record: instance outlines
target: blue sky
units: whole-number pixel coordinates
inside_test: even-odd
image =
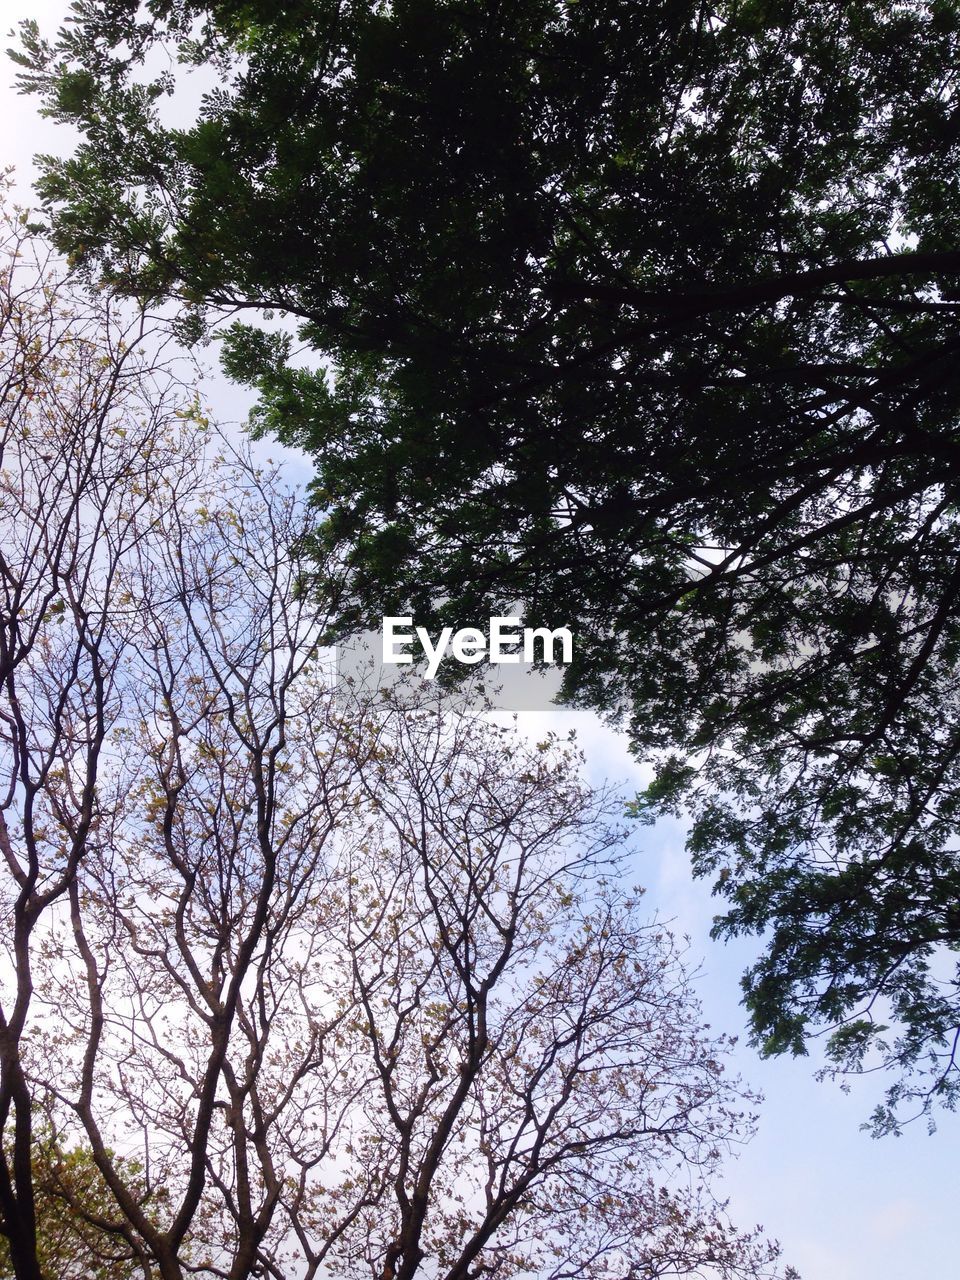
[[[664,821],[653,828],[637,828],[631,881],[645,884],[651,911],[675,922],[676,932],[691,936],[691,957],[701,963],[699,988],[707,1019],[715,1030],[743,1036],[735,1054],[736,1068],[750,1086],[765,1093],[757,1137],[728,1168],[727,1186],[733,1219],[744,1226],[762,1222],[768,1233],[781,1239],[787,1257],[807,1280],[910,1280],[914,1277],[947,1276],[957,1273],[957,1146],[960,1139],[960,1115],[941,1115],[937,1132],[929,1137],[923,1124],[910,1126],[902,1137],[876,1141],[858,1129],[882,1090],[876,1078],[858,1081],[847,1095],[836,1085],[814,1081],[815,1059],[762,1061],[745,1043],[737,977],[754,952],[750,942],[724,947],[708,939],[710,920],[716,909],[705,886],[692,881],[683,847],[682,826]],[[17,96],[10,86],[15,69],[5,58],[0,70],[0,167],[16,165],[18,201],[29,204],[32,153],[69,147],[60,130],[37,118],[32,101]],[[548,729],[576,728],[593,780],[622,780],[627,796],[643,782],[642,772],[626,751],[625,739],[586,712],[523,712],[520,727],[538,738]],[[36,17],[43,31],[50,35],[68,6],[61,0],[3,0],[3,35],[22,17]],[[247,405],[239,392],[212,374],[204,387],[205,397],[219,421],[242,419]]]

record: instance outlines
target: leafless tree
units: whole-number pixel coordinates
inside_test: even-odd
[[[749,1132],[744,1100],[722,1074],[722,1047],[707,1038],[671,938],[619,889],[619,841],[609,797],[586,788],[572,746],[549,740],[535,747],[430,694],[386,696],[332,688],[322,649],[323,609],[301,589],[298,554],[310,530],[307,509],[274,472],[224,442],[100,303],[73,313],[48,273],[23,290],[9,275],[3,341],[9,400],[3,464],[3,905],[10,941],[3,979],[0,1210],[17,1280],[141,1274],[146,1279],[369,1276],[376,1280],[474,1280],[485,1275],[627,1280],[667,1276],[753,1277],[776,1274],[776,1248],[733,1229],[709,1190],[721,1153]],[[46,1187],[77,1227],[74,1256],[52,1261],[36,1238],[37,1116],[42,1116]]]
[[[292,1153],[299,1173],[284,1202],[307,1265],[295,1274],[365,1274],[385,1280],[475,1280],[478,1276],[609,1277],[772,1275],[776,1250],[731,1230],[707,1189],[722,1150],[746,1132],[741,1097],[722,1077],[722,1045],[709,1043],[671,937],[617,887],[621,833],[609,823],[612,797],[584,787],[573,745],[548,739],[534,748],[446,706],[399,703],[378,711],[363,733],[376,747],[361,767],[363,835],[352,843],[326,905],[327,1005],[344,1015],[327,1040],[317,1138],[310,1153]]]
[[[0,846],[5,874],[1,903],[5,968],[0,1015],[0,1216],[19,1277],[39,1277],[31,1156],[34,1104],[21,1053],[34,995],[34,950],[39,923],[69,895],[104,812],[98,790],[108,740],[122,708],[118,680],[128,630],[116,605],[122,563],[135,551],[160,488],[173,495],[185,476],[184,460],[168,429],[174,413],[171,381],[139,345],[145,334],[142,315],[120,321],[106,301],[81,303],[56,275],[20,215],[4,221],[0,250],[0,728]]]

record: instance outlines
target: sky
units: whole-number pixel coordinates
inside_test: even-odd
[[[732,1064],[750,1087],[764,1093],[757,1136],[729,1166],[725,1186],[733,1220],[744,1227],[760,1224],[783,1244],[785,1258],[808,1280],[900,1280],[957,1274],[960,1243],[957,1221],[959,1115],[940,1115],[936,1133],[929,1135],[922,1123],[909,1126],[902,1137],[875,1140],[859,1128],[879,1098],[882,1086],[875,1078],[856,1081],[848,1094],[834,1084],[814,1081],[815,1058],[762,1061],[747,1044],[738,985],[739,974],[756,954],[756,943],[719,944],[708,938],[711,919],[718,909],[706,886],[691,880],[680,823],[664,821],[636,832],[629,878],[646,886],[651,911],[673,922],[676,933],[690,935],[690,958],[699,964],[698,990],[712,1029],[741,1037]],[[17,202],[31,205],[32,157],[37,152],[67,152],[72,142],[63,129],[39,118],[33,102],[14,93],[15,66],[5,56],[0,61],[0,169],[14,165]],[[576,729],[591,780],[622,782],[627,798],[645,783],[643,770],[628,754],[625,738],[589,713],[560,710],[520,713],[520,730],[540,739],[548,729]],[[52,35],[68,7],[63,0],[1,0],[3,37],[23,18],[36,18],[43,34]],[[221,423],[240,423],[249,405],[245,395],[212,371],[203,384],[204,399]],[[309,473],[301,458],[289,455],[290,474],[304,479]]]

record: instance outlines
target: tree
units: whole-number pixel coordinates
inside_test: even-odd
[[[723,1044],[707,1037],[672,940],[617,886],[621,834],[611,827],[612,798],[587,789],[570,746],[546,740],[534,749],[437,698],[402,701],[331,686],[320,644],[329,620],[304,586],[309,509],[277,476],[220,437],[182,387],[161,375],[138,316],[134,346],[110,303],[79,311],[68,286],[22,259],[8,270],[3,353],[13,409],[4,434],[2,529],[6,672],[2,687],[3,865],[0,895],[11,941],[2,975],[1,1223],[16,1280],[52,1280],[72,1273],[162,1280],[335,1275],[466,1280],[485,1275],[755,1278],[776,1274],[777,1247],[731,1226],[709,1187],[722,1153],[749,1133],[748,1098],[723,1075]],[[30,237],[20,222],[12,248],[23,256]]]
[[[76,890],[78,870],[101,823],[104,756],[121,707],[122,655],[129,638],[127,610],[117,605],[117,584],[123,563],[132,556],[159,493],[172,493],[183,470],[169,434],[175,411],[173,384],[165,377],[161,357],[144,355],[145,320],[141,313],[121,319],[109,302],[82,302],[58,276],[21,215],[4,220],[0,282],[0,372],[3,406],[0,439],[0,843],[4,873],[2,896],[4,967],[0,1022],[0,1222],[18,1280],[39,1279],[35,1174],[38,1144],[34,1131],[35,1095],[23,1054],[36,1004],[36,957],[56,909]]]
[[[638,754],[674,747],[648,800],[693,799],[695,865],[730,901],[718,932],[763,931],[772,941],[744,988],[756,1035],[767,1051],[802,1051],[812,1028],[840,1027],[829,1046],[839,1065],[856,1068],[880,1032],[881,1007],[906,1031],[885,1053],[905,1073],[890,1099],[915,1092],[909,1072],[930,1067],[917,1096],[956,1098],[957,987],[930,978],[958,944],[956,833],[958,793],[956,491],[958,460],[957,7],[947,0],[829,6],[814,0],[694,0],[488,3],[205,3],[153,0],[145,17],[108,0],[84,0],[52,46],[28,23],[18,58],[49,113],[79,127],[84,139],[69,160],[46,160],[42,187],[58,246],[126,292],[180,298],[197,333],[201,309],[283,312],[319,360],[307,369],[287,336],[236,323],[226,346],[227,370],[261,389],[255,424],[314,452],[318,557],[339,550],[352,568],[339,629],[404,611],[469,625],[518,600],[533,624],[578,624],[568,695],[628,720]],[[177,88],[203,66],[217,76],[196,117],[177,120]]]

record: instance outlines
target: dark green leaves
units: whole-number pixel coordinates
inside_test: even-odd
[[[839,1063],[858,1067],[866,1047],[863,1008],[888,1003],[905,1036],[882,1052],[908,1069],[947,1048],[960,1015],[950,956],[957,946],[955,846],[960,790],[958,496],[960,385],[960,131],[956,126],[958,26],[954,4],[698,3],[448,3],[151,4],[152,22],[136,24],[129,6],[87,0],[55,51],[26,36],[28,81],[88,138],[69,162],[49,161],[43,187],[59,245],[125,291],[286,315],[316,359],[290,363],[287,341],[236,327],[227,342],[227,370],[260,390],[255,426],[314,452],[319,546],[339,550],[352,572],[341,628],[408,610],[428,625],[435,599],[462,626],[520,599],[535,624],[576,627],[568,696],[628,720],[636,752],[675,754],[640,807],[691,800],[695,864],[730,900],[722,931],[767,932],[772,949],[747,982],[756,1033],[770,1050],[799,1049],[818,1023],[856,1025],[832,1041]],[[177,119],[175,84],[147,69],[206,60],[217,76],[195,119]]]

